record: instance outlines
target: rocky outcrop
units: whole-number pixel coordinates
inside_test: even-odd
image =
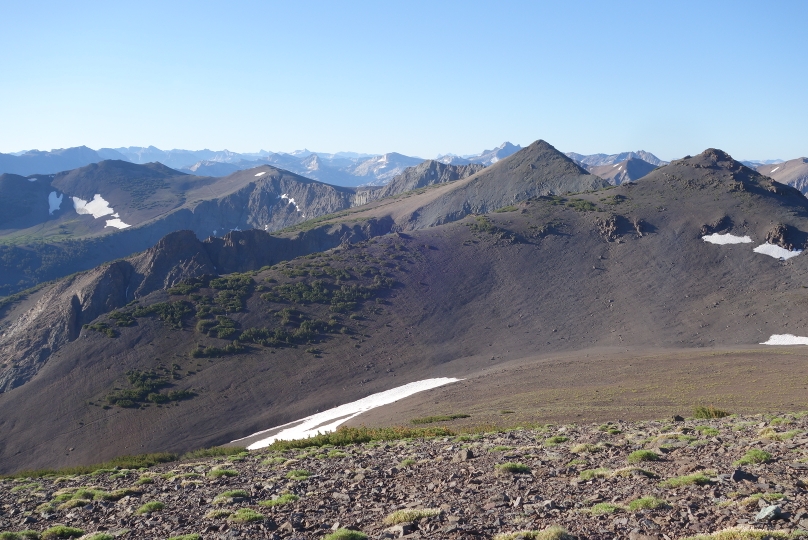
[[[381,198],[440,183],[450,182],[468,177],[484,169],[484,165],[480,164],[458,165],[449,165],[433,160],[428,160],[416,166],[408,168],[401,174],[394,178],[379,191],[377,198]]]

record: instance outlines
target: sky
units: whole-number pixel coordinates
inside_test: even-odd
[[[396,152],[428,158],[444,153],[471,154],[509,142],[525,145],[542,138],[564,152],[609,153],[643,149],[669,160],[717,146],[739,159],[788,159],[808,155],[808,48],[804,36],[808,2],[801,0],[772,2],[722,1],[637,2],[379,1],[366,2],[176,1],[64,2],[0,0],[0,152],[85,146],[90,148],[152,145],[163,148],[291,151],[304,148],[317,151]]]

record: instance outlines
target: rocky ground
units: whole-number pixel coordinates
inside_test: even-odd
[[[464,539],[469,538],[569,538],[554,528],[544,536],[507,535],[519,531],[541,531],[557,525],[580,539],[677,539],[712,533],[738,526],[780,532],[772,538],[808,536],[808,490],[808,414],[787,414],[779,416],[740,417],[558,426],[422,440],[404,440],[279,452],[259,451],[192,462],[176,462],[141,470],[106,470],[83,476],[7,479],[0,481],[0,532],[0,539],[33,537],[8,534],[25,530],[42,532],[59,525],[80,529],[87,538],[161,539],[182,535],[205,539],[255,538],[320,539],[340,528],[360,531],[370,538]],[[732,538],[766,538],[749,534]]]

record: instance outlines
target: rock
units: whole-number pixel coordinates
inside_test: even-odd
[[[683,417],[679,415],[674,415],[672,419],[673,422],[682,422],[685,420],[684,417]]]
[[[642,533],[637,529],[633,529],[629,534],[629,540],[659,540],[659,537],[656,535],[650,535]]]
[[[754,521],[770,521],[778,518],[781,514],[781,508],[777,505],[771,505],[764,508],[755,516]]]
[[[474,458],[474,455],[471,449],[461,449],[453,456],[452,461],[454,463],[466,461]]]
[[[410,522],[404,522],[387,528],[384,532],[393,534],[400,538],[404,536],[414,532],[416,529],[414,524]]]
[[[347,503],[351,502],[351,497],[347,494],[346,494],[339,492],[334,492],[331,496],[335,499],[342,502]]]
[[[758,482],[758,477],[752,474],[741,469],[737,469],[732,473],[731,480],[737,482],[745,481],[750,482]]]

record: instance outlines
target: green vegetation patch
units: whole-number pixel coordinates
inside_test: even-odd
[[[716,408],[712,405],[707,406],[698,406],[694,407],[693,414],[694,418],[699,419],[715,419],[730,416],[731,413]]]
[[[749,465],[767,463],[772,460],[772,455],[768,452],[758,449],[749,449],[741,458],[733,463],[736,466]]]
[[[176,536],[170,537],[166,540],[201,540],[201,535],[197,533],[192,533],[188,534]]]
[[[234,499],[241,498],[249,498],[250,496],[248,492],[242,489],[235,490],[226,491],[217,496],[213,500],[213,504],[228,504],[232,503]]]
[[[134,469],[147,468],[162,463],[172,462],[178,460],[178,455],[171,453],[152,453],[147,454],[122,456],[103,463],[84,466],[76,466],[59,469],[48,469],[28,470],[6,476],[6,478],[39,478],[47,476],[71,476],[89,474],[99,470],[108,469]]]
[[[152,513],[160,511],[165,508],[165,504],[159,501],[151,501],[144,504],[136,510],[136,514],[142,515],[143,514]]]
[[[45,530],[40,537],[42,540],[53,539],[77,538],[84,535],[84,531],[80,529],[63,525],[56,525]]]
[[[575,540],[576,537],[572,536],[563,528],[559,526],[552,526],[542,530],[531,530],[519,531],[511,533],[500,533],[494,536],[494,540],[518,540],[522,539],[527,540]]]
[[[286,493],[281,495],[276,499],[261,501],[258,504],[262,506],[273,507],[286,505],[297,501],[301,498],[294,494]]]
[[[622,510],[621,506],[606,502],[602,502],[594,505],[589,510],[592,515],[602,515],[611,514]]]
[[[389,525],[395,525],[400,523],[411,522],[427,517],[432,517],[440,515],[441,510],[437,508],[427,508],[423,509],[404,509],[395,511],[384,518],[384,524]]]
[[[779,530],[767,530],[742,527],[733,527],[709,534],[705,534],[688,537],[682,540],[788,540],[798,538],[798,533],[792,534],[787,531]]]
[[[495,464],[495,470],[500,473],[517,474],[526,474],[532,472],[529,466],[520,463],[510,462],[499,464]]]
[[[570,439],[565,436],[552,436],[544,440],[544,446],[555,446],[566,442]]]
[[[323,540],[367,540],[368,536],[364,532],[357,531],[341,528],[325,536]]]
[[[454,420],[457,419],[470,418],[470,415],[460,413],[462,414],[438,415],[412,419],[411,423],[416,425],[420,425]]]
[[[565,205],[577,211],[581,212],[592,211],[596,211],[597,207],[593,202],[587,201],[583,199],[574,198],[569,200]]]
[[[648,496],[633,500],[628,505],[628,509],[633,512],[636,512],[640,510],[654,510],[666,507],[669,504],[665,501],[652,496]]]
[[[676,488],[688,485],[698,485],[700,486],[709,484],[712,482],[711,478],[702,473],[697,473],[689,475],[676,477],[667,479],[661,482],[660,486],[667,488]]]
[[[328,445],[337,446],[343,446],[366,443],[376,441],[390,441],[414,438],[441,437],[453,436],[457,433],[447,428],[441,427],[414,428],[402,427],[375,428],[341,426],[335,431],[303,439],[288,441],[276,441],[267,448],[271,451],[282,451],[299,448],[320,447]]]
[[[214,468],[207,473],[208,478],[234,477],[237,476],[238,472],[234,470]]]
[[[264,515],[248,508],[240,508],[235,512],[229,515],[227,519],[232,522],[239,523],[247,523],[261,521],[265,519]]]
[[[37,540],[40,538],[40,534],[38,531],[28,530],[16,532],[4,532],[0,533],[0,540]]]
[[[139,307],[133,310],[131,316],[138,318],[156,315],[167,324],[173,328],[181,329],[183,325],[183,320],[194,312],[193,306],[185,301],[156,303],[149,306]]]
[[[612,473],[611,469],[607,468],[598,468],[596,469],[591,469],[582,471],[579,475],[579,479],[585,481],[592,480],[598,478],[605,478],[610,477]]]
[[[299,481],[307,479],[312,473],[309,471],[301,469],[297,469],[299,470],[294,470],[290,471],[286,474],[286,478]]]
[[[139,407],[145,403],[154,403],[159,404],[190,399],[198,394],[189,390],[177,390],[161,393],[160,390],[173,385],[168,378],[160,375],[152,370],[145,371],[131,370],[126,375],[131,388],[118,390],[106,395],[104,399],[110,404],[125,408],[132,408]]]
[[[634,464],[647,461],[658,461],[660,458],[660,456],[654,452],[649,450],[637,450],[628,455],[628,463]]]
[[[84,324],[83,327],[85,329],[92,330],[104,334],[108,337],[113,338],[117,336],[117,332],[106,323],[100,322],[101,323],[89,324]]]

